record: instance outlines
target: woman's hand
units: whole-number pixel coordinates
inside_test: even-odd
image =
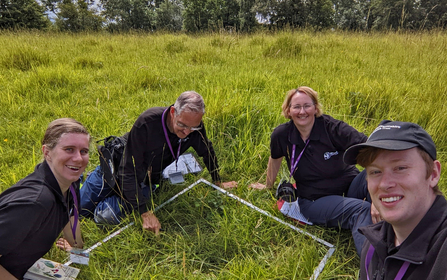
[[[257,183],[253,183],[249,185],[249,188],[257,189],[259,190],[266,189],[270,189],[267,186],[258,182]]]
[[[72,247],[66,239],[62,238],[61,237],[58,241],[57,239],[56,246],[59,248],[66,251],[66,252],[70,252],[72,248]]]

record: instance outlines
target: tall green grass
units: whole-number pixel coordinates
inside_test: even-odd
[[[310,86],[319,92],[325,113],[345,121],[366,134],[370,133],[382,119],[418,122],[433,136],[441,163],[446,163],[447,139],[447,90],[443,82],[447,80],[447,35],[441,32],[401,34],[315,33],[302,31],[273,34],[235,35],[217,34],[198,36],[174,35],[125,35],[91,34],[78,35],[35,33],[0,33],[0,190],[4,190],[31,172],[41,159],[41,140],[47,124],[57,117],[73,117],[86,125],[95,139],[127,133],[140,113],[149,107],[171,105],[184,90],[194,90],[203,95],[206,105],[205,125],[216,150],[224,180],[235,180],[240,182],[235,194],[278,216],[272,191],[254,191],[247,188],[250,183],[265,180],[265,171],[269,154],[269,139],[273,128],[286,121],[280,114],[280,107],[286,92],[301,85]],[[83,267],[78,279],[307,279],[325,253],[326,248],[238,203],[213,192],[210,187],[200,186],[164,208],[157,214],[165,230],[159,238],[142,231],[138,220],[131,216],[122,224],[135,220],[137,224],[94,251],[89,267]],[[349,232],[313,226],[304,228],[338,247],[322,274],[322,279],[356,279],[359,263]],[[90,220],[84,220],[81,227],[88,247],[119,227],[99,228]],[[185,186],[165,186],[153,201],[158,206]],[[65,253],[52,248],[47,257],[61,261],[66,258]],[[88,170],[92,170],[99,162],[93,146]],[[445,178],[439,183],[442,190],[447,191]],[[287,176],[287,169],[284,165],[279,176]],[[193,183],[198,177],[190,176],[187,183]],[[206,170],[201,176],[211,180]]]

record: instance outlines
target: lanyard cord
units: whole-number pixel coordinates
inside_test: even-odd
[[[303,154],[303,153],[307,146],[309,142],[309,139],[307,139],[305,143],[305,145],[303,149],[296,160],[294,159],[295,155],[296,146],[294,143],[292,150],[292,155],[290,163],[291,164],[290,173],[289,182],[292,177],[293,173],[297,166],[299,161],[301,158]]]
[[[176,168],[177,166],[177,162],[180,155],[181,143],[181,141],[180,141],[177,153],[177,156],[175,156],[171,143],[168,136],[167,131],[165,124],[165,115],[169,108],[169,107],[165,109],[162,115],[162,125],[165,137],[166,140],[170,149],[172,155],[176,162]]]
[[[365,260],[365,264],[367,279],[368,280],[370,279],[368,273],[368,271],[369,265],[372,259],[373,254],[375,250],[373,246],[371,245],[370,244]],[[410,264],[408,261],[405,261],[398,272],[395,278],[395,280],[401,280],[406,272]]]
[[[79,217],[78,210],[78,202],[74,187],[72,183],[69,188],[73,198],[74,212],[74,222],[72,228],[72,232],[75,244],[77,244],[76,239],[76,230],[78,222]]]

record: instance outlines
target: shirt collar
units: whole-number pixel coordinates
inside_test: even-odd
[[[71,206],[72,202],[68,206],[66,203],[66,199],[64,198],[58,182],[50,168],[47,162],[44,160],[42,163],[37,165],[36,168],[36,172],[41,173],[46,183],[46,187],[48,187],[53,193],[58,201],[59,201],[67,207],[67,208]],[[79,185],[80,180],[74,183],[76,184],[74,185]],[[68,196],[71,196],[70,191],[67,192],[69,192]]]
[[[447,213],[446,209],[447,207],[447,203],[444,197],[440,195],[438,195],[430,209],[427,212],[423,218],[410,234],[402,243],[399,250],[395,255],[397,257],[401,256],[403,257],[407,257],[411,260],[423,262],[428,251],[431,238],[435,233],[441,224],[446,218]]]
[[[312,141],[317,141],[321,139],[321,135],[325,132],[324,126],[323,119],[322,117],[316,117],[309,138]],[[290,127],[291,127],[289,132],[288,139],[290,143],[298,146],[299,147],[304,147],[305,143],[302,139],[299,131],[295,125],[292,120],[288,123],[290,123]]]

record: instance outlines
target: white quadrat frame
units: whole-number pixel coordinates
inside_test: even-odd
[[[227,191],[201,178],[160,205],[154,209],[154,213],[155,212],[160,209],[167,204],[171,202],[181,195],[187,192],[193,188],[198,184],[203,183],[210,186],[229,197],[230,197],[266,216],[273,219],[278,222],[300,233],[305,235],[322,244],[328,247],[328,251],[322,259],[319,264],[314,270],[310,280],[316,280],[324,268],[329,259],[335,251],[335,246],[295,226],[280,219],[250,203]],[[133,225],[134,223],[133,221],[125,226],[116,231],[109,235],[101,241],[100,241],[95,244],[82,252],[89,253],[95,249],[119,234],[124,230]],[[72,261],[69,261],[63,264],[68,266],[72,264]]]

